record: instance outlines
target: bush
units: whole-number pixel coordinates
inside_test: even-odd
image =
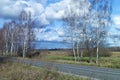
[[[40,52],[34,51],[36,52],[32,51],[34,52],[28,52],[26,56],[30,58],[37,56],[41,55],[40,54]]]
[[[102,57],[110,57],[112,54],[109,49],[105,48],[99,48],[99,56]],[[84,50],[83,56],[85,57],[89,57],[91,52],[91,56],[96,57],[96,49],[91,49],[89,52],[85,51]]]
[[[99,52],[101,57],[108,57],[112,56],[112,54],[109,49],[104,48],[100,48],[100,52]]]

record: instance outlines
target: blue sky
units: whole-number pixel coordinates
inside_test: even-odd
[[[61,21],[59,20],[61,19],[64,14],[65,16],[64,12],[63,12],[66,7],[66,6],[70,4],[70,0],[1,0],[0,3],[0,27],[2,27],[4,23],[16,18],[20,13],[22,10],[31,11],[32,13],[32,19],[35,20],[39,21],[39,25],[47,25],[47,26],[41,29],[37,29],[36,27],[37,37],[39,40],[43,40],[54,41],[56,40],[63,41],[63,38],[59,37],[62,36],[65,34],[64,27],[61,26],[63,26]],[[109,32],[111,35],[118,34],[120,35],[120,32],[116,31],[115,28],[120,28],[120,0],[113,0],[113,5],[112,18],[113,22],[112,27]],[[113,43],[112,40],[109,39],[110,42]]]
[[[113,10],[112,14],[115,15],[120,15],[120,0],[113,0]]]
[[[109,32],[110,32],[111,35],[119,35],[120,37],[120,31],[117,31],[116,28],[119,28],[120,30],[120,0],[113,0],[113,5],[112,14],[112,18],[113,24],[112,22],[112,27]],[[113,39],[109,39],[109,41],[113,46],[116,45],[120,46],[120,40]]]

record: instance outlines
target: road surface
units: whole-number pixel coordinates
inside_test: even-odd
[[[120,69],[114,69],[106,68],[102,68],[90,66],[83,66],[71,64],[56,63],[50,62],[44,62],[35,60],[31,60],[25,59],[23,60],[16,58],[11,57],[13,58],[1,57],[0,56],[0,60],[4,61],[4,59],[7,59],[9,61],[22,63],[27,64],[34,66],[41,67],[47,67],[51,69],[56,69],[58,71],[66,73],[75,75],[84,76],[94,79],[103,80],[120,80]]]

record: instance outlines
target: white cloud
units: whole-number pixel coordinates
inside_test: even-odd
[[[120,29],[120,15],[114,15],[113,17],[112,15],[113,23],[114,23],[113,27],[116,28]]]
[[[41,6],[43,5],[34,1],[30,1],[20,0],[4,0],[0,2],[0,13],[1,11],[0,16],[2,18],[12,18],[10,19],[18,17],[20,13],[22,10],[31,11],[33,16],[37,16],[41,14],[44,10],[43,6]]]
[[[113,36],[118,37],[120,35],[120,31],[117,30],[120,30],[120,15],[112,15],[112,19],[113,23],[111,28],[108,33],[108,36],[115,37]],[[112,40],[115,40],[115,38],[112,38]],[[118,42],[119,42],[119,41],[118,40]]]
[[[37,0],[32,1],[34,0],[27,1],[23,0],[4,0],[0,2],[0,13],[1,11],[0,16],[2,18],[18,18],[19,15],[22,10],[24,10],[28,12],[29,10],[32,14],[33,19],[38,18],[41,24],[45,24],[45,25],[50,23],[50,22],[55,20],[58,19],[62,19],[64,15],[65,16],[66,15],[65,11],[67,11],[68,5],[72,8],[75,8],[77,12],[76,13],[76,14],[80,13],[83,14],[83,10],[82,9],[83,5],[84,5],[86,9],[85,8],[85,12],[87,12],[87,7],[89,6],[89,2],[87,2],[83,4],[81,4],[81,9],[80,9],[75,5],[79,2],[77,2],[73,0],[62,0],[59,2],[55,2],[57,3],[50,4],[46,7],[44,7],[44,5],[46,1],[42,0],[43,1],[39,1],[42,3],[38,3]],[[80,1],[84,1],[86,0],[82,0]]]
[[[17,1],[11,0],[4,0],[0,2],[0,13],[1,11],[0,16],[2,18],[16,18],[19,14],[23,7],[27,6],[28,5],[27,2],[21,0]]]
[[[72,0],[66,0],[68,1],[64,0],[63,0],[57,3],[51,4],[50,5],[46,7],[45,12],[46,16],[48,17],[46,18],[53,19],[61,19],[63,16],[64,14],[65,16],[64,12],[67,6],[68,5],[70,5],[68,3]]]
[[[64,36],[65,34],[65,32],[63,28],[58,26],[59,27],[57,27],[54,29],[57,33],[59,36]]]
[[[80,0],[73,1],[75,0],[62,0],[58,2],[50,4],[45,7],[44,4],[46,4],[43,0],[38,3],[37,0],[3,0],[1,1],[0,2],[0,17],[6,19],[6,18],[11,19],[19,18],[18,17],[19,15],[22,10],[24,10],[28,12],[30,11],[32,14],[32,18],[33,20],[37,20],[39,22],[37,22],[39,26],[42,25],[49,25],[52,21],[62,19],[64,15],[65,16],[68,9],[68,4],[70,8],[72,8],[76,9],[76,10],[75,14],[79,14],[79,12],[82,16],[84,14],[82,9],[83,5],[84,5],[85,9],[85,13],[87,13],[87,8],[90,4],[91,3],[87,2],[83,4],[80,5],[82,6],[78,6],[82,8],[80,10],[75,4],[77,4],[77,2],[75,2]],[[54,28],[53,27],[50,31],[46,32],[45,33],[43,29],[38,30],[38,33],[35,34],[39,34],[37,36],[41,41],[41,39],[48,40],[60,40],[62,39],[58,36],[63,36],[65,33],[63,29],[58,27]],[[84,1],[86,0],[82,0],[80,1]]]
[[[115,24],[116,25],[120,25],[120,15],[115,15],[114,17],[113,15],[113,20]]]
[[[68,9],[72,9],[75,10],[73,9],[77,10],[74,12],[72,11],[73,14],[78,14],[78,16],[82,16],[87,13],[88,13],[88,8],[90,5],[90,4],[87,0],[85,3],[85,0],[81,0],[82,1],[78,2],[79,0],[73,1],[75,0],[63,0],[57,3],[52,4],[46,7],[45,12],[45,13],[47,17],[47,18],[52,19],[62,19],[64,15],[65,18],[65,16],[68,17],[66,13],[70,10]]]
[[[57,28],[55,25],[54,27],[50,27],[40,28],[36,28],[35,30],[37,37],[38,40],[42,40],[53,41],[63,41],[63,38],[60,36],[63,36],[65,34],[64,30],[61,26],[57,26]]]
[[[39,31],[40,31],[40,32],[36,32],[37,38],[38,40],[46,40],[46,41],[62,41],[62,38],[60,38],[56,31],[53,30],[50,30],[49,32],[45,32],[45,29],[40,29]],[[38,31],[37,29],[36,31]],[[41,33],[40,33],[41,32]]]

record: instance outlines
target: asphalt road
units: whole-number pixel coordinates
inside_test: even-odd
[[[90,66],[83,66],[71,64],[54,63],[52,62],[45,62],[34,60],[25,60],[27,59],[23,60],[16,58],[14,58],[0,57],[0,60],[4,61],[4,59],[7,59],[9,61],[22,63],[32,65],[32,66],[43,67],[43,68],[46,67],[51,70],[51,69],[66,73],[72,74],[74,75],[85,76],[93,79],[104,80],[120,80],[120,69],[114,69],[106,68],[102,68]]]

